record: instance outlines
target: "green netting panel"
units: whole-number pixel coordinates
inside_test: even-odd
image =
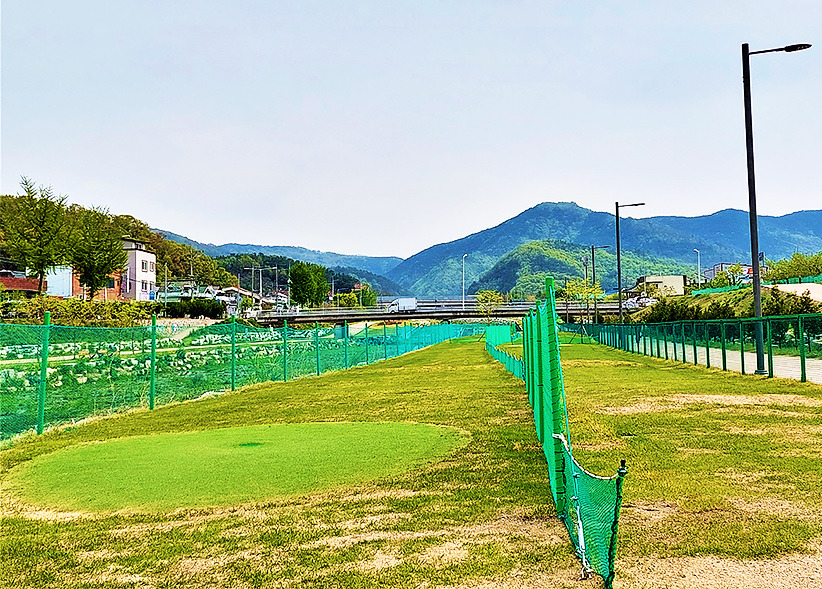
[[[607,478],[594,475],[586,471],[574,460],[570,440],[560,355],[559,333],[553,287],[553,282],[550,278],[547,282],[548,301],[530,312],[523,322],[523,372],[533,411],[535,427],[548,465],[551,490],[557,514],[563,521],[586,571],[592,571],[603,577],[606,588],[612,587],[618,518],[621,502],[621,487],[625,474],[624,463],[616,475]],[[592,333],[599,339],[636,348],[645,335],[635,330],[625,330],[617,334],[597,327]],[[575,331],[576,327],[563,326]]]
[[[481,333],[486,325],[381,326],[350,334],[348,327],[299,329],[287,328],[254,328],[231,322],[195,329],[178,329],[155,326],[128,328],[83,328],[59,326],[0,325],[0,439],[6,439],[22,432],[132,408],[192,399],[229,390],[249,384],[298,378],[375,362],[452,338]]]

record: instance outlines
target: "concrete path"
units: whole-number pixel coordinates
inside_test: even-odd
[[[801,380],[801,360],[799,356],[773,355],[773,368],[774,376],[784,378]],[[743,372],[743,362],[745,374],[753,374],[756,368],[756,355],[754,351],[745,351],[744,356],[737,350],[726,350],[725,365],[728,371]],[[710,355],[706,354],[705,345],[697,347],[697,364],[722,369],[722,349],[710,347]],[[822,384],[822,359],[806,358],[805,363],[806,381]],[[668,342],[668,359],[682,361],[683,351],[681,342],[674,346],[673,342]],[[694,360],[693,348],[692,344],[685,344],[685,362],[693,364]],[[651,354],[651,338],[645,338],[645,345],[649,355],[657,356],[657,347],[655,343]],[[665,358],[665,344],[660,341],[659,350],[659,356]],[[636,349],[641,353],[644,348],[641,339]],[[768,360],[766,352],[765,369],[768,370]]]
[[[798,296],[802,296],[805,291],[809,292],[809,297],[816,301],[822,302],[822,284],[814,283],[800,283],[797,284],[761,285],[765,288],[777,288],[784,293],[792,293]]]

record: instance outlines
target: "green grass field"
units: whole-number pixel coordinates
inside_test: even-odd
[[[600,584],[577,580],[579,569],[563,526],[554,516],[544,460],[536,438],[524,386],[489,358],[474,337],[372,365],[293,382],[258,385],[220,397],[117,416],[23,440],[0,452],[3,470],[2,587],[529,587],[592,587]],[[599,346],[574,344],[561,346],[575,457],[593,473],[612,475],[622,457],[629,467],[620,527],[615,587],[629,589],[665,587],[815,587],[822,579],[822,386],[738,375],[632,355]],[[102,513],[48,509],[22,500],[9,491],[28,464],[100,442],[161,433],[182,436],[218,429],[319,422],[380,424],[416,422],[467,431],[471,441],[434,463],[417,462],[411,470],[388,472],[369,481],[285,497],[171,511]]]
[[[330,422],[265,425],[121,438],[99,443],[74,445],[20,464],[9,476],[9,491],[25,502],[64,511],[167,511],[184,508],[234,505],[275,499],[359,484],[382,477],[399,474],[442,457],[468,441],[468,437],[455,428],[409,423],[373,423]]]

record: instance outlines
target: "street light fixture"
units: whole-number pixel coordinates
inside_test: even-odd
[[[700,250],[696,248],[694,248],[694,250],[697,254],[697,271],[696,278],[697,288],[700,288],[701,280],[701,269]]]
[[[465,260],[467,256],[466,252],[462,257],[462,310],[465,311]]]
[[[616,201],[615,206],[616,213],[615,217],[616,221],[616,246],[617,262],[618,284],[618,294],[619,324],[621,325],[623,321],[622,287],[621,258],[620,225],[620,216],[619,209],[621,208],[639,206],[644,206],[646,203],[634,203],[621,205]]]
[[[596,283],[595,258],[595,250],[600,249],[606,249],[611,247],[609,245],[597,246],[591,245],[592,278],[592,287],[595,287]],[[597,297],[595,292],[594,295],[594,303],[593,307],[594,318],[593,322],[598,324],[597,305]]]
[[[751,242],[752,270],[752,280],[754,292],[754,314],[756,319],[755,326],[755,339],[757,363],[755,374],[766,374],[764,356],[764,342],[762,321],[760,263],[759,258],[758,229],[756,206],[752,119],[749,55],[774,52],[793,52],[810,48],[811,44],[797,44],[789,45],[779,48],[755,51],[749,51],[749,45],[745,43],[741,45],[742,51],[743,86],[745,117],[747,161],[747,171],[749,202],[749,215]]]

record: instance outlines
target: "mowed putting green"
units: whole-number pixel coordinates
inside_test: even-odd
[[[469,434],[456,428],[414,423],[323,422],[267,425],[132,437],[72,446],[18,465],[9,474],[7,490],[26,503],[63,511],[120,511],[157,512],[183,508],[232,505],[269,500],[354,485],[408,471],[438,460],[467,443]]]

